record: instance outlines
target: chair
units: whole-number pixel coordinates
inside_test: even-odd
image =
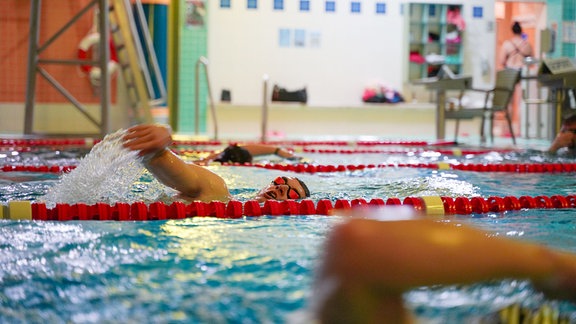
[[[480,133],[482,142],[485,142],[485,135],[484,131],[486,118],[489,118],[490,122],[489,126],[491,142],[493,142],[493,125],[494,117],[496,112],[503,112],[507,121],[512,140],[515,146],[516,142],[512,126],[511,118],[509,109],[509,105],[513,97],[516,86],[520,79],[520,75],[521,71],[517,69],[504,69],[496,73],[496,80],[494,88],[487,90],[470,88],[460,92],[458,108],[454,109],[448,109],[445,114],[446,119],[456,119],[455,132],[455,140],[457,140],[460,120],[465,119],[482,118]],[[465,91],[485,92],[484,105],[481,107],[463,108],[461,104],[461,100]]]

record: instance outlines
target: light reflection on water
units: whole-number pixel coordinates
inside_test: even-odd
[[[0,322],[12,322],[18,319],[28,323],[40,316],[57,321],[75,321],[87,317],[89,322],[113,321],[118,322],[165,322],[179,320],[186,322],[228,322],[242,319],[248,323],[281,322],[291,314],[305,308],[313,269],[322,239],[337,218],[308,216],[289,218],[279,217],[242,220],[227,220],[204,218],[159,222],[18,222],[0,221],[0,245],[2,252],[0,269]]]
[[[0,221],[0,322],[33,321],[41,317],[56,321],[91,322],[121,321],[166,322],[170,321],[223,323],[241,319],[245,323],[283,322],[289,318],[305,318],[310,302],[310,287],[326,233],[343,218],[320,216],[298,216],[294,217],[267,217],[229,220],[201,217],[183,220],[140,222],[31,222]],[[514,302],[537,306],[546,301],[524,281],[506,280],[476,285],[420,288],[407,294],[406,299],[417,315],[432,322],[477,317]],[[534,210],[473,218],[461,216],[452,218],[461,221],[467,221],[496,234],[531,240],[576,252],[575,222],[571,211],[564,210],[548,211]],[[571,304],[555,303],[564,312],[576,312]]]
[[[246,323],[281,322],[296,318],[305,318],[310,296],[310,286],[322,242],[327,232],[340,219],[335,217],[300,216],[230,220],[204,218],[159,222],[26,222],[0,221],[0,322],[208,322],[221,323],[241,320]],[[384,168],[340,173],[296,174],[310,186],[313,200],[332,199],[379,198],[436,195],[456,197],[573,194],[574,181],[572,175],[484,173],[407,168]],[[538,305],[544,300],[525,281],[500,281],[462,287],[431,287],[418,289],[406,295],[407,301],[420,317],[436,323],[452,322],[488,313],[512,302],[521,302],[526,305]],[[483,215],[474,218],[459,216],[455,217],[502,235],[532,240],[576,252],[575,224],[571,210],[533,210]],[[405,163],[469,161],[474,163],[493,161],[546,161],[549,157],[494,153],[486,155],[456,158],[433,154],[395,155],[312,155],[307,157],[325,164]],[[37,200],[60,180],[55,174],[21,173],[0,173],[0,202],[15,200]],[[235,197],[244,201],[250,199],[256,191],[282,172],[273,170],[241,167],[210,167],[225,178]],[[149,175],[145,174],[130,188],[130,200],[158,198],[158,189]],[[574,312],[572,305],[558,303],[557,307],[567,312]]]

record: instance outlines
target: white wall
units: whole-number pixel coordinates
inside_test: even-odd
[[[233,104],[257,104],[262,102],[263,75],[269,75],[271,85],[276,83],[291,90],[306,86],[309,94],[308,104],[314,106],[362,106],[361,97],[365,86],[375,81],[379,81],[399,91],[403,90],[407,72],[405,72],[407,58],[405,38],[405,23],[401,5],[409,2],[402,0],[360,0],[363,11],[359,14],[350,13],[350,0],[336,0],[336,13],[326,13],[324,9],[325,0],[310,0],[310,12],[300,12],[298,0],[284,0],[285,7],[283,11],[273,11],[273,0],[258,0],[258,10],[246,9],[246,0],[233,0],[231,9],[220,9],[218,0],[210,0],[208,4],[208,50],[212,90],[217,98],[222,89],[231,89]],[[494,0],[461,1],[438,1],[434,3],[464,4],[463,16],[468,25],[467,30],[465,60],[467,64],[464,69],[467,74],[481,75],[479,60],[486,60],[489,67],[493,69],[495,40],[493,27],[490,31],[490,23],[494,24]],[[308,43],[311,32],[319,35],[319,46],[296,47],[292,44],[287,48],[279,46],[279,32],[280,28],[305,30]],[[472,6],[484,7],[484,18],[472,18]],[[375,2],[385,2],[387,14],[379,15],[375,13]]]

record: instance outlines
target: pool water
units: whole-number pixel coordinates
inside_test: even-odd
[[[323,217],[308,216],[293,218],[284,217],[229,220],[201,218],[161,222],[69,222],[63,223],[41,222],[2,222],[0,229],[1,263],[0,322],[102,322],[145,323],[152,322],[221,323],[238,322],[253,323],[270,322],[281,323],[302,311],[306,306],[314,266],[322,239],[334,220]]]
[[[182,220],[138,222],[84,222],[0,221],[0,323],[63,322],[88,323],[104,322],[245,323],[310,323],[311,286],[325,236],[344,217],[310,216],[259,217],[238,219],[221,219],[199,217]],[[451,197],[565,195],[573,194],[574,173],[484,173],[467,171],[388,167],[347,172],[296,174],[311,188],[313,200],[330,199],[380,198],[435,195]],[[576,318],[574,304],[546,300],[525,281],[506,280],[465,286],[424,287],[405,294],[406,302],[425,323],[446,323],[477,322],[480,318],[514,302],[532,308],[547,302],[566,315]],[[576,252],[576,223],[573,209],[547,209],[446,217],[446,221],[459,220],[510,237],[525,239]],[[452,156],[429,152],[409,154],[306,154],[306,158],[322,164],[398,163],[443,161],[506,162],[516,161],[532,163],[555,161],[552,157],[531,152],[491,153],[469,156]],[[62,183],[59,174],[20,172],[0,172],[0,203],[16,200],[43,201],[45,193]],[[271,180],[284,172],[260,168],[224,166],[210,166],[214,171],[223,176],[236,199],[246,201]],[[2,163],[77,164],[82,153],[43,152],[42,154],[7,155],[0,159]],[[100,195],[99,199],[151,200],[171,193],[162,190],[149,174],[142,173],[124,197]]]

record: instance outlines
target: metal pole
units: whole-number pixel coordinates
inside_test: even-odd
[[[445,131],[446,123],[445,119],[446,95],[446,89],[439,89],[436,91],[437,95],[436,120],[436,140],[445,140]]]
[[[214,135],[214,140],[218,140],[218,125],[216,112],[212,92],[209,75],[208,68],[209,60],[205,57],[200,57],[200,60],[204,66],[206,83],[207,84],[207,88],[210,104],[213,119]]]
[[[196,62],[195,71],[195,134],[198,135],[199,133],[199,67],[201,63],[201,59],[197,59],[199,60]]]
[[[108,64],[110,60],[109,20],[109,9],[108,0],[100,0],[99,5],[99,17],[98,21],[99,25],[100,40],[99,45],[100,60],[99,62],[101,74],[100,77],[100,86],[101,116],[101,135],[104,136],[110,132],[109,108],[111,103],[110,92],[110,78]]]
[[[268,111],[268,101],[267,97],[268,91],[268,83],[269,77],[265,74],[263,77],[263,92],[262,113],[261,135],[261,142],[266,142],[267,140],[266,134],[267,134]]]
[[[31,134],[33,127],[34,112],[35,96],[36,74],[38,59],[38,47],[39,35],[41,0],[32,0],[31,4],[30,25],[29,50],[28,57],[28,69],[26,93],[25,120],[24,127],[24,134]]]

